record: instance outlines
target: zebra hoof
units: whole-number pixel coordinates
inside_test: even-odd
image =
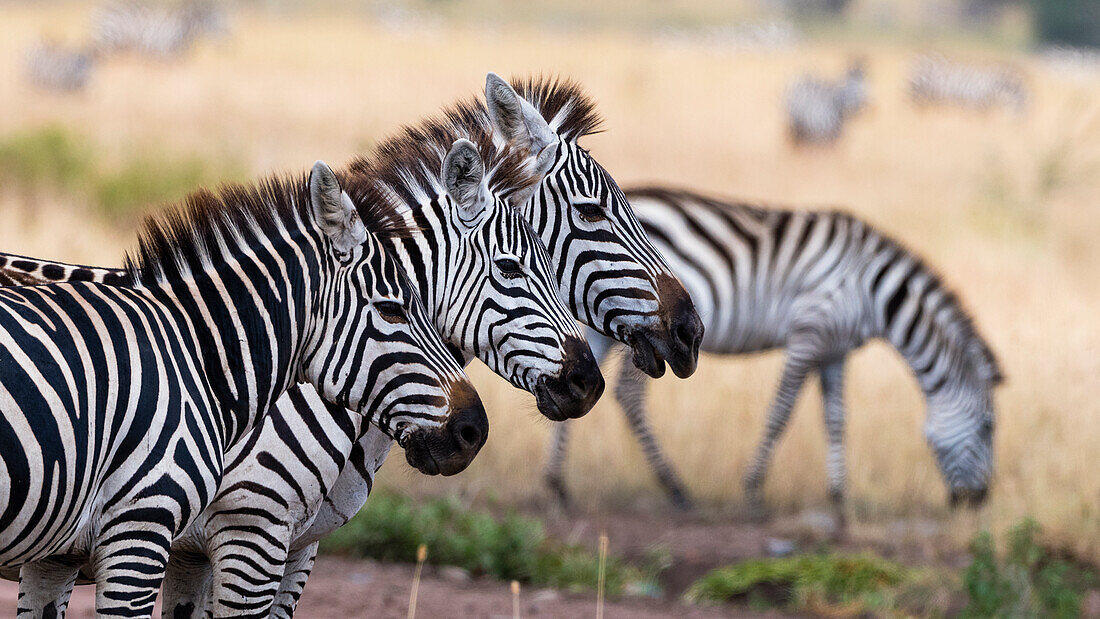
[[[561,509],[567,512],[572,512],[572,502],[571,497],[565,485],[564,480],[555,477],[546,479],[546,483],[554,497],[556,502]]]
[[[686,492],[681,489],[674,489],[670,491],[669,496],[673,507],[679,512],[685,513],[694,511],[695,507],[693,500],[688,496]]]
[[[755,524],[764,524],[770,521],[771,517],[771,513],[764,502],[763,497],[750,497],[748,500],[748,517],[749,521]]]

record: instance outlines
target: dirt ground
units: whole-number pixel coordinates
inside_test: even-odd
[[[897,522],[895,530],[866,537],[862,531],[850,531],[846,539],[837,540],[828,514],[806,511],[798,515],[782,516],[765,525],[676,514],[649,516],[609,514],[568,517],[553,514],[546,519],[549,533],[558,540],[595,547],[601,531],[608,535],[612,554],[639,562],[659,548],[671,564],[661,575],[662,598],[625,598],[607,601],[604,616],[637,618],[678,617],[688,619],[719,617],[784,617],[781,613],[756,614],[741,606],[702,607],[685,605],[678,601],[689,584],[709,570],[725,564],[784,551],[811,549],[826,540],[846,551],[870,550],[911,565],[963,565],[966,556],[939,546],[935,524],[926,522]],[[406,617],[414,566],[406,564],[388,564],[326,556],[320,557],[297,614],[304,618],[353,617]],[[417,615],[423,617],[511,617],[513,598],[507,582],[471,577],[453,568],[426,566],[419,590]],[[595,593],[575,593],[524,587],[520,595],[520,616],[563,617],[595,616],[596,599]],[[81,586],[74,593],[68,617],[93,617],[93,587]],[[17,585],[0,581],[0,599],[10,601],[0,609],[0,617],[14,616]],[[892,540],[889,544],[863,541],[863,537]]]

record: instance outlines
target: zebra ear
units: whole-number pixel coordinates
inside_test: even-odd
[[[486,213],[491,203],[484,181],[484,166],[477,148],[473,143],[465,139],[459,139],[453,143],[443,162],[442,173],[445,189],[457,208],[458,219],[467,227],[475,226],[478,219]]]
[[[495,131],[511,145],[526,149],[533,154],[538,154],[546,147],[556,142],[556,135],[542,116],[530,103],[518,95],[511,85],[491,71],[487,76],[485,92],[488,111]]]
[[[338,179],[330,167],[322,161],[317,161],[312,168],[309,179],[310,198],[314,215],[321,229],[332,242],[337,255],[343,259],[354,247],[363,243],[367,240],[366,230],[352,201],[341,189]]]

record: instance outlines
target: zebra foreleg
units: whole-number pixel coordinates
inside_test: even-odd
[[[544,481],[555,497],[562,509],[570,511],[572,507],[572,502],[564,478],[564,468],[569,436],[569,430],[572,426],[573,421],[565,421],[554,424],[547,462],[544,472]]]
[[[40,617],[48,619],[64,616],[71,593],[83,561],[63,558],[48,558],[22,566],[19,573],[20,577],[17,611],[19,617]]]
[[[845,498],[846,482],[846,469],[844,440],[845,428],[845,415],[843,397],[843,382],[845,358],[841,356],[828,361],[820,365],[820,375],[821,387],[824,404],[824,421],[828,445],[827,450],[827,468],[829,488],[829,497],[833,504],[837,521],[837,533],[842,536],[846,530]]]
[[[768,515],[762,491],[768,468],[776,443],[786,428],[795,403],[807,376],[814,364],[807,357],[796,354],[789,349],[779,386],[769,410],[764,436],[757,448],[744,481],[744,489],[751,517],[755,520],[766,520]]]
[[[308,546],[291,552],[288,557],[285,571],[271,614],[275,618],[288,618],[293,617],[297,604],[304,590],[305,585],[314,565],[318,548],[318,541]]]
[[[615,390],[616,398],[623,410],[631,430],[640,444],[651,468],[673,504],[677,509],[685,511],[692,509],[692,503],[687,492],[675,470],[665,456],[648,421],[645,403],[647,384],[647,377],[630,363],[624,361],[621,366],[620,374]]]
[[[162,589],[162,619],[185,619],[204,616],[210,599],[212,572],[209,560],[201,554],[184,552],[173,552],[169,559],[164,583]]]
[[[210,527],[217,531],[209,541],[211,565],[213,572],[211,603],[213,617],[266,617],[270,614],[285,568],[288,554],[287,541],[290,537],[288,528],[281,526],[268,530],[252,522],[236,523],[232,526],[219,525],[212,519]]]

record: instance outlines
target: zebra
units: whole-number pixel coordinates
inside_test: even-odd
[[[806,212],[767,208],[709,198],[689,191],[660,188],[639,188],[626,191],[649,235],[690,292],[707,324],[703,350],[717,354],[741,354],[777,348],[786,349],[786,359],[779,386],[769,409],[764,434],[745,477],[744,488],[753,516],[766,516],[762,491],[770,458],[807,376],[816,370],[821,380],[827,443],[828,490],[842,527],[846,482],[844,443],[845,412],[842,387],[846,356],[870,338],[886,339],[908,361],[925,395],[927,416],[924,433],[948,487],[950,504],[983,502],[993,473],[993,389],[1003,381],[997,361],[959,301],[925,261],[867,223],[845,212]],[[660,448],[646,418],[644,377],[624,363],[614,392],[651,467],[676,507],[691,507],[685,488]],[[558,493],[567,444],[568,424],[554,428],[554,441],[545,474],[550,489]],[[600,359],[606,359],[610,343],[590,331],[589,340]]]
[[[28,82],[41,89],[65,92],[81,91],[86,87],[90,79],[96,60],[95,54],[89,50],[68,48],[54,41],[42,40],[35,44],[28,50],[24,64],[24,74]]]
[[[912,63],[907,78],[908,93],[912,101],[920,105],[940,103],[981,110],[985,110],[1001,105],[1007,106],[1021,113],[1027,106],[1029,95],[1023,78],[1019,72],[1005,67],[985,67],[957,62],[937,54],[923,54],[916,57]]]
[[[102,54],[132,52],[159,59],[168,59],[179,56],[189,51],[199,38],[224,34],[228,29],[226,16],[222,7],[210,0],[187,0],[171,5],[143,0],[120,0],[101,7],[94,12],[92,24],[92,41],[95,49]]]
[[[603,381],[594,358],[571,316],[557,297],[557,284],[544,248],[528,224],[504,200],[504,195],[531,182],[525,157],[478,147],[461,138],[447,151],[442,142],[411,130],[383,144],[374,158],[359,158],[346,175],[345,188],[356,204],[397,203],[394,208],[410,212],[424,234],[387,240],[387,250],[404,264],[413,288],[421,291],[436,329],[444,336],[446,345],[466,362],[475,355],[510,382],[535,393],[540,409],[552,420],[586,413],[603,392]],[[334,465],[321,473],[308,471],[337,451],[346,458],[353,448],[339,428],[333,429],[337,439],[326,444],[325,433],[308,449],[287,444],[286,434],[305,418],[325,404],[314,391],[302,388],[278,401],[275,411],[237,451],[231,453],[219,495],[187,533],[173,544],[163,606],[167,609],[203,609],[211,599],[214,614],[267,613],[283,572],[280,558],[316,541],[300,537],[341,470]],[[309,490],[287,488],[281,496],[299,496],[299,500],[271,503],[270,497],[245,483],[250,480],[272,478],[272,467],[263,461],[264,454],[286,454],[285,462],[318,480]],[[114,271],[12,257],[0,274],[15,282],[46,274],[56,277],[109,277]],[[351,462],[363,457],[375,458],[372,473],[389,451],[389,442],[374,432],[355,444]],[[218,579],[228,569],[249,583],[247,594]],[[400,202],[399,194],[421,194],[421,203]],[[266,540],[244,533],[251,527],[268,535]],[[284,543],[271,550],[265,542],[272,537]],[[435,175],[427,174],[425,166],[442,167]],[[350,518],[362,503],[361,499],[343,518]],[[242,516],[239,505],[249,505],[253,510]],[[222,547],[233,551],[225,558],[218,554]],[[492,167],[486,175],[481,153]],[[262,590],[261,582],[271,582],[271,590]]]
[[[165,572],[170,545],[213,500],[230,450],[295,382],[310,382],[332,407],[347,408],[395,433],[413,465],[428,473],[455,473],[468,465],[487,435],[486,413],[469,382],[432,329],[423,307],[380,242],[409,229],[386,204],[356,211],[332,170],[318,161],[307,178],[271,178],[261,184],[198,192],[177,208],[144,224],[137,249],[125,257],[126,286],[74,282],[0,288],[0,345],[9,361],[0,367],[0,409],[3,413],[0,490],[0,567],[20,569],[20,614],[62,613],[81,565],[88,561],[95,569],[97,615],[148,616]]]
[[[641,351],[636,355],[654,375],[663,372],[666,357],[676,374],[687,375],[693,370],[703,329],[689,297],[645,236],[622,192],[603,168],[576,141],[599,124],[593,103],[574,82],[542,78],[516,81],[522,100],[510,84],[491,73],[486,80],[486,103],[465,101],[445,109],[443,113],[408,131],[404,139],[436,141],[466,136],[483,148],[496,142],[531,153],[541,179],[535,187],[520,185],[510,192],[510,204],[529,221],[536,222],[535,231],[546,242],[559,292],[575,317],[621,336]],[[369,433],[356,446],[335,485],[329,491],[309,530],[294,543],[319,539],[344,523],[367,501],[375,472],[391,446],[387,440]],[[291,615],[308,577],[316,551],[316,542],[291,552],[273,611],[278,617]],[[47,267],[21,256],[0,272],[37,273],[60,277],[70,272],[84,277],[103,276],[111,271],[51,263]],[[397,185],[388,190],[414,203],[432,193]],[[181,575],[202,581],[204,572],[191,560]],[[165,608],[201,607],[202,600],[180,598]],[[427,216],[439,206],[430,201],[419,223],[431,223]],[[381,159],[375,158],[375,165],[353,165],[363,172],[377,166]],[[382,147],[379,152],[401,152],[408,149]]]
[[[676,376],[684,378],[694,373],[704,327],[688,294],[645,233],[625,195],[608,172],[578,142],[580,138],[600,130],[602,123],[593,101],[575,81],[546,77],[519,79],[507,82],[491,72],[486,79],[485,104],[452,107],[451,113],[463,118],[464,126],[482,125],[498,139],[532,153],[541,182],[514,196],[513,201],[541,237],[556,268],[560,295],[576,319],[595,330],[629,346],[633,363],[652,378],[663,376],[666,362]]]
[[[850,67],[844,80],[838,83],[833,83],[814,76],[804,76],[791,83],[785,94],[785,103],[789,136],[794,143],[832,144],[839,138],[845,122],[864,107],[867,97],[864,65],[862,61],[855,61]]]

